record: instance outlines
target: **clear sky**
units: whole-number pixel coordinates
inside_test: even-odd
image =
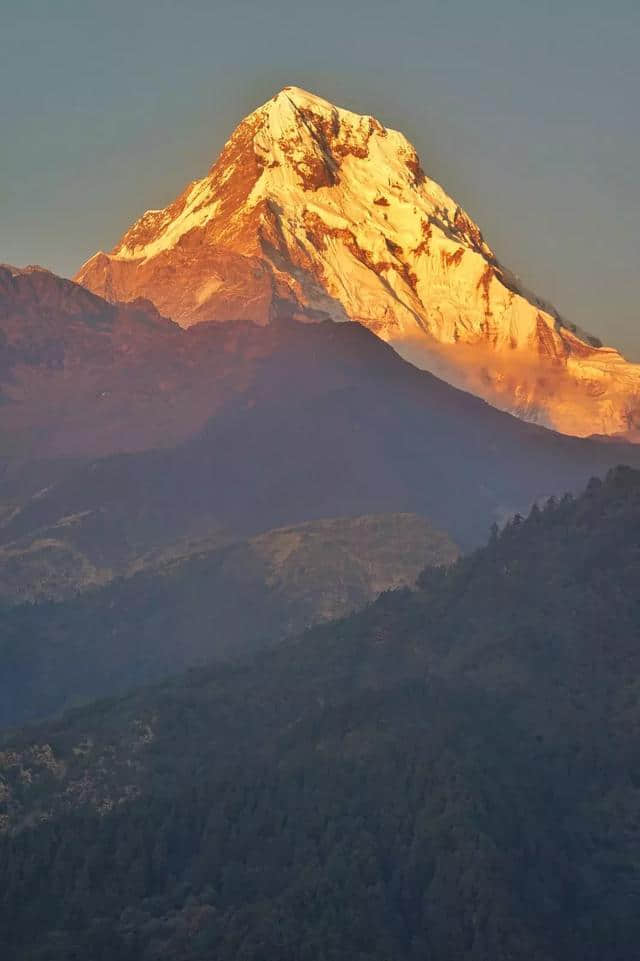
[[[97,249],[109,249],[143,209],[165,206],[189,180],[202,176],[239,120],[284,85],[296,84],[402,130],[416,144],[424,166],[476,219],[499,257],[567,317],[640,361],[640,312],[638,308],[640,197],[640,1],[624,0],[276,0],[2,0],[0,38],[0,260],[20,265],[38,263],[69,276]]]

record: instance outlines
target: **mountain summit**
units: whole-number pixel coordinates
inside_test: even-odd
[[[570,434],[620,434],[640,438],[640,368],[566,321],[549,305],[531,294],[498,260],[471,217],[424,172],[415,149],[403,135],[368,116],[360,116],[295,87],[287,87],[241,122],[206,176],[190,184],[168,208],[144,212],[109,254],[99,252],[80,268],[75,280],[111,301],[147,298],[164,314],[186,327],[204,320],[251,319],[265,324],[282,309],[308,319],[358,320],[415,363],[517,415]]]

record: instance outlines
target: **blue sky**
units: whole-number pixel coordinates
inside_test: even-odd
[[[0,44],[0,261],[19,264],[39,263],[68,276],[97,249],[109,249],[139,212],[168,203],[188,181],[204,173],[239,119],[286,84],[296,84],[403,130],[416,145],[426,168],[475,218],[501,259],[569,318],[640,360],[640,328],[637,296],[640,146],[640,5],[637,0],[530,2],[519,0],[400,0],[396,2],[257,0],[4,0]]]

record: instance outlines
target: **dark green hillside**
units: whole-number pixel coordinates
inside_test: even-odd
[[[2,931],[8,961],[219,959],[498,961],[629,961],[640,955],[640,596],[640,474],[621,468],[575,501],[567,498],[512,524],[486,547],[445,570],[429,569],[420,577],[421,591],[388,593],[367,610],[239,665],[199,671],[124,699],[101,702],[4,740],[0,765],[5,833],[0,852]]]

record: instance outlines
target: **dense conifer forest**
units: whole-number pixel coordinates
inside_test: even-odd
[[[627,961],[639,955],[640,906],[640,474],[621,467],[578,497],[550,501],[493,533],[488,545],[447,568],[425,568],[415,589],[387,593],[359,614],[315,629],[237,664],[199,669],[152,688],[68,712],[59,719],[6,735],[0,745],[0,936],[5,961],[205,961],[354,961]]]

